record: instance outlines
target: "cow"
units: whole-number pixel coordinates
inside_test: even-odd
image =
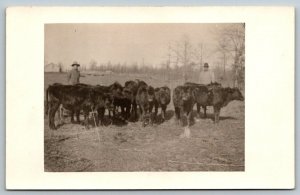
[[[148,85],[150,86],[146,87],[147,89],[147,100],[149,104],[149,112],[151,115],[153,108],[155,108],[155,114],[157,113],[158,103],[158,102],[155,96],[155,90],[152,86]]]
[[[60,105],[61,105],[65,108],[71,112],[71,120],[74,121],[74,113],[76,113],[77,121],[79,121],[79,116],[80,110],[84,110],[83,111],[85,118],[85,125],[88,126],[88,116],[89,112],[96,110],[100,113],[98,116],[98,120],[102,120],[102,114],[105,110],[105,108],[111,108],[112,103],[113,103],[111,94],[104,93],[101,89],[97,89],[93,87],[86,85],[58,85],[54,84],[49,86],[46,91],[46,109],[49,110],[49,125],[50,129],[56,129],[54,121],[55,114]]]
[[[211,105],[212,97],[212,90],[217,87],[221,87],[221,84],[217,83],[218,82],[211,83],[207,85],[200,84],[188,82],[187,81],[184,85],[184,86],[188,86],[192,88],[195,101],[197,108],[197,114],[200,119],[200,111],[201,107],[203,108],[204,112],[204,118],[208,117],[207,116],[206,112],[207,110],[207,106],[209,106]]]
[[[170,103],[171,97],[171,93],[170,88],[166,87],[168,86],[162,86],[164,87],[155,88],[155,113],[154,117],[158,116],[157,115],[158,110],[159,106],[161,108],[161,112],[162,120],[165,121],[166,110],[169,103]],[[150,110],[151,111],[152,113],[152,110]],[[149,108],[151,109],[151,107]]]
[[[89,88],[94,90],[98,93],[105,93],[107,97],[106,101],[108,106],[104,107],[100,107],[96,110],[95,110],[93,114],[97,113],[98,114],[98,118],[97,123],[99,122],[100,125],[102,125],[105,112],[105,109],[109,110],[108,111],[109,116],[111,119],[111,113],[113,113],[112,115],[114,116],[115,107],[115,102],[119,96],[118,96],[121,90],[122,92],[122,86],[117,82],[116,82],[111,85],[107,86],[99,85],[94,86],[92,85],[81,83],[75,84],[74,86],[80,87],[84,87]],[[74,120],[74,114],[76,115],[77,123],[80,123],[80,111],[82,110],[76,110],[75,113],[72,113],[71,111],[71,123],[75,123]],[[61,105],[59,109],[59,112],[63,111],[65,108]],[[64,114],[59,114],[59,116],[62,116]],[[112,104],[108,104],[111,102],[112,102]],[[108,95],[110,96],[108,99]]]
[[[137,108],[137,104],[136,99],[137,93],[139,88],[143,86],[146,87],[148,86],[147,83],[141,80],[136,79],[135,81],[131,80],[130,81],[126,81],[124,87],[123,92],[124,96],[125,96],[129,99],[131,99],[131,104],[130,117],[129,117],[131,121],[136,121],[137,117],[138,119]],[[130,112],[126,112],[127,114]]]
[[[185,116],[187,120],[187,126],[190,126],[192,121],[193,121],[193,117],[192,113],[193,107],[195,102],[193,94],[193,90],[191,87],[187,86],[177,86],[173,91],[173,102],[175,110],[176,119],[182,123],[182,127],[184,125],[183,118],[183,116]]]
[[[244,101],[244,98],[242,94],[238,88],[232,88],[228,87],[224,88],[220,87],[217,87],[213,89],[213,96],[211,104],[213,106],[214,110],[214,123],[218,123],[219,121],[219,117],[221,108],[226,106],[230,102],[234,100]]]
[[[136,97],[136,104],[139,106],[140,114],[139,118],[141,122],[142,120],[142,125],[145,126],[150,122],[152,125],[153,121],[152,112],[153,107],[157,107],[155,106],[157,103],[155,99],[155,95],[154,88],[151,86],[149,86],[143,85],[139,87]]]

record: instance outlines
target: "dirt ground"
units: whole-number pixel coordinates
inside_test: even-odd
[[[212,108],[208,108],[208,119],[197,119],[190,129],[191,134],[190,138],[181,138],[184,129],[175,122],[172,101],[168,107],[167,118],[168,120],[161,124],[156,124],[143,128],[140,122],[132,123],[121,126],[112,125],[97,127],[86,129],[82,126],[77,124],[71,124],[69,117],[65,119],[65,124],[55,131],[49,129],[47,116],[44,117],[44,159],[45,171],[96,171],[100,172],[105,171],[244,171],[245,127],[245,106],[244,102],[234,101],[221,110],[220,122],[216,124],[213,123]],[[172,80],[160,76],[146,75],[135,75],[114,74],[99,76],[87,75],[81,78],[81,83],[108,85],[118,80],[122,85],[126,80],[141,79],[155,87],[166,85],[172,89],[176,86],[182,84],[183,80]],[[57,82],[62,83],[66,83],[66,75],[63,73],[45,73],[45,88],[50,84]]]

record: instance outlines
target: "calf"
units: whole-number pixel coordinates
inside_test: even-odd
[[[166,86],[158,88],[155,88],[155,100],[157,103],[156,102],[155,113],[155,118],[156,116],[158,111],[158,107],[161,107],[161,114],[163,122],[165,119],[166,111],[167,107],[170,102],[171,98],[171,93],[170,89]]]
[[[155,91],[153,87],[152,86],[148,86],[142,85],[144,86],[139,87],[136,97],[136,102],[139,107],[140,111],[140,119],[142,122],[143,126],[145,126],[149,121],[151,124],[153,123],[152,110],[154,106],[157,110],[157,102],[155,98]]]
[[[111,94],[113,99],[113,108],[111,110],[113,114],[112,114],[115,118],[116,115],[115,111],[116,112],[118,107],[121,107],[121,111],[123,111],[123,106],[122,102],[123,100],[123,96],[122,94],[123,88],[121,84],[117,82],[114,83],[108,86],[98,85],[95,86],[95,88],[103,92],[104,93]],[[109,111],[109,116],[111,116],[111,111],[110,113]]]
[[[89,88],[95,91],[96,93],[101,94],[101,93],[105,94],[105,105],[98,106],[98,108],[94,111],[97,111],[98,117],[97,123],[99,122],[100,125],[102,125],[105,112],[105,109],[109,110],[108,111],[109,116],[111,119],[111,114],[112,112],[114,117],[115,106],[115,102],[116,100],[119,96],[120,91],[122,90],[122,86],[117,82],[114,83],[108,86],[98,85],[95,86],[81,83],[74,85],[78,87],[83,87]],[[80,110],[76,111],[78,112],[75,112],[77,120],[77,122],[80,122],[79,119]],[[73,113],[71,116],[71,122],[74,121],[73,117]]]
[[[148,100],[147,98],[149,105],[149,113],[152,113],[153,108],[155,109],[155,113],[157,113],[158,104],[157,100],[155,96],[155,89],[151,86],[146,87],[147,89],[147,96]]]
[[[49,125],[50,129],[56,129],[54,120],[55,114],[60,105],[72,112],[71,113],[71,121],[75,112],[77,116],[77,120],[79,120],[79,116],[80,110],[83,110],[85,118],[85,125],[88,125],[88,115],[90,111],[97,110],[100,112],[99,116],[101,119],[101,112],[103,112],[103,109],[111,107],[112,100],[110,95],[104,93],[100,90],[89,86],[77,85],[50,85],[46,91],[46,98],[47,110],[49,104]]]
[[[230,102],[234,100],[244,101],[244,98],[242,94],[238,88],[231,88],[227,87],[227,88],[218,87],[213,89],[213,96],[211,104],[213,106],[214,110],[214,122],[217,123],[219,122],[219,117],[221,108],[224,107]]]
[[[131,99],[131,103],[130,118],[131,121],[136,121],[137,117],[138,119],[137,109],[137,105],[136,98],[138,91],[139,88],[141,87],[145,87],[149,86],[143,81],[136,79],[135,81],[129,80],[131,81],[126,81],[125,84],[123,91],[124,91],[124,96],[126,92],[126,94],[129,99]],[[128,112],[127,113],[128,115]]]
[[[188,126],[190,126],[193,119],[192,112],[195,100],[194,101],[193,91],[191,87],[187,86],[178,86],[174,89],[173,94],[173,100],[175,111],[176,118],[177,120],[181,120],[182,124],[183,125],[184,125],[183,121],[183,117],[184,115],[187,119]]]

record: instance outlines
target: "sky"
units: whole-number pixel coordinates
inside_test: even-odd
[[[203,61],[213,65],[216,64],[216,46],[217,42],[216,34],[219,28],[228,24],[144,24],[45,24],[45,64],[52,63],[61,63],[67,69],[75,60],[82,65],[88,66],[92,60],[96,61],[98,64],[110,62],[113,64],[120,63],[132,64],[133,63],[156,66],[160,66],[161,63],[166,61],[168,57],[168,45],[178,42],[182,42],[184,37],[188,38],[190,43],[196,48],[201,42],[203,46]]]

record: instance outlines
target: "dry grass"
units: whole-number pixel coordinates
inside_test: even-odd
[[[65,124],[55,131],[48,129],[48,120],[45,116],[45,170],[48,171],[244,171],[244,143],[245,139],[244,120],[244,102],[233,101],[221,111],[221,119],[219,124],[214,124],[212,120],[212,111],[210,107],[208,110],[209,115],[208,119],[201,119],[190,127],[191,133],[191,138],[179,138],[183,132],[183,128],[175,123],[173,115],[173,107],[172,102],[168,109],[168,116],[169,120],[159,125],[148,126],[143,128],[139,122],[121,126],[110,125],[86,130],[83,126],[72,124],[67,119]],[[174,81],[147,75],[125,75],[119,74],[117,75],[93,76],[83,77],[80,82],[94,84],[109,84],[117,80],[123,84],[127,80],[135,78],[142,79],[154,86],[168,85],[172,89],[183,82],[179,80]],[[65,83],[65,74],[50,73],[52,74],[45,74],[45,86],[55,82]],[[96,131],[100,133],[100,142],[98,139]]]

